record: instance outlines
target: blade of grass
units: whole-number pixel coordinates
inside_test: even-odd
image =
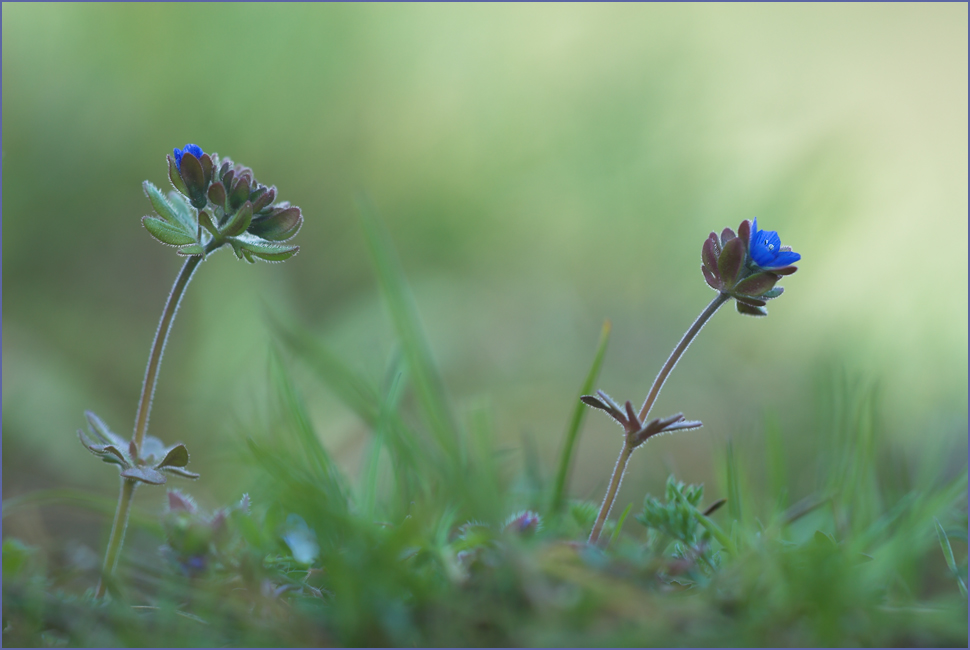
[[[613,545],[616,539],[618,539],[626,519],[632,508],[633,504],[631,501],[623,511],[609,540],[608,547]]]
[[[374,438],[368,456],[363,482],[363,503],[364,511],[373,515],[378,488],[378,469],[382,450],[389,435],[389,430],[393,427],[392,416],[396,414],[406,384],[405,375],[400,356],[395,356],[389,368],[386,395],[380,406],[378,420],[374,428]],[[391,462],[398,480],[407,480],[400,475],[405,468],[399,468],[397,463]]]
[[[738,471],[737,462],[733,448],[733,441],[728,440],[726,455],[727,484],[729,516],[734,520],[741,522],[742,512]]]
[[[788,506],[788,477],[783,436],[778,420],[774,413],[768,413],[765,418],[765,447],[769,493],[774,497],[774,503],[770,504],[774,514],[785,510]]]
[[[271,325],[283,341],[295,354],[298,358],[308,365],[339,399],[367,423],[373,425],[378,417],[377,405],[380,400],[378,393],[369,382],[355,372],[330,350],[304,332],[295,330],[284,325],[273,315],[269,314]]]
[[[965,599],[968,596],[967,587],[959,573],[954,557],[952,549],[945,531],[938,519],[934,518],[939,542],[947,564],[951,572],[957,581],[960,590]]]
[[[448,405],[445,395],[445,387],[435,364],[402,269],[387,235],[374,209],[366,198],[360,197],[357,202],[358,212],[366,241],[395,329],[403,347],[419,402],[432,434],[440,447],[453,462],[460,455],[456,421]]]
[[[339,473],[336,467],[312,426],[304,402],[293,385],[288,373],[278,352],[274,350],[271,355],[273,383],[277,388],[282,413],[290,425],[291,431],[305,455],[320,482],[319,487],[336,503],[346,503]]]
[[[323,383],[349,408],[353,411],[378,434],[379,426],[384,436],[382,442],[392,454],[395,471],[404,474],[404,480],[414,480],[416,476],[438,467],[436,450],[418,449],[418,435],[405,424],[397,410],[401,395],[395,398],[393,410],[386,408],[388,404],[371,383],[361,376],[327,348],[304,331],[285,326],[270,313],[271,324],[283,341],[298,358],[309,366]],[[404,381],[398,386],[402,393],[408,382]],[[407,368],[401,367],[403,373]]]
[[[610,335],[611,329],[611,322],[607,319],[602,326],[600,337],[592,365],[575,401],[575,405],[566,431],[551,502],[551,512],[556,513],[560,511],[564,502],[564,495],[571,468],[574,449],[582,423],[588,409],[578,398],[582,396],[591,394],[601,369]]]

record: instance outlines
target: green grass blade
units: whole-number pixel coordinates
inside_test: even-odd
[[[609,540],[608,546],[612,546],[619,537],[620,534],[626,519],[632,508],[633,504],[631,501],[623,511]]]
[[[734,520],[741,522],[742,512],[740,494],[739,476],[737,464],[737,460],[734,453],[732,441],[728,441],[726,455],[727,483],[729,516]]]
[[[776,512],[783,512],[788,506],[788,475],[783,434],[777,418],[773,412],[765,417],[765,446],[769,495],[773,498],[774,502],[769,504]]]
[[[296,441],[301,449],[304,458],[315,475],[320,490],[336,503],[346,503],[339,473],[313,427],[302,398],[294,387],[278,353],[274,351],[272,355],[273,382],[277,387],[282,412]]]
[[[954,557],[952,549],[945,531],[938,519],[934,518],[939,542],[945,558],[947,565],[957,581],[961,593],[966,598],[968,594],[966,585],[959,573]]]
[[[364,512],[374,513],[379,480],[378,471],[381,453],[394,426],[393,418],[396,414],[406,383],[404,368],[402,368],[401,358],[398,356],[393,359],[388,371],[386,395],[380,406],[379,413],[379,418],[374,428],[374,438],[367,458],[362,487],[362,499]],[[397,463],[391,462],[399,479],[401,473]]]
[[[296,356],[310,367],[344,404],[370,425],[374,425],[378,418],[378,404],[380,400],[378,393],[370,383],[356,373],[335,354],[304,331],[299,331],[285,326],[269,312],[270,324],[285,344]]]
[[[391,317],[405,353],[416,394],[432,434],[440,447],[450,459],[457,460],[459,453],[456,420],[448,406],[444,385],[433,358],[416,310],[412,296],[387,234],[373,208],[366,199],[358,199],[357,204],[362,228]]]
[[[611,322],[606,319],[602,327],[599,341],[592,365],[575,401],[575,405],[566,431],[551,502],[551,511],[555,513],[560,511],[564,502],[564,495],[571,467],[574,449],[582,423],[588,409],[579,399],[580,396],[591,394],[601,369],[611,331]]]

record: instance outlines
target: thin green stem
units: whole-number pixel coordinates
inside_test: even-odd
[[[136,450],[140,449],[147,431],[149,416],[159,368],[171,326],[183,295],[195,271],[203,259],[225,242],[213,240],[206,247],[203,255],[189,257],[186,261],[178,275],[165,305],[152,347],[144,380],[136,418],[133,440]],[[106,578],[112,575],[118,562],[128,522],[132,499],[137,482],[129,479],[122,479],[122,485],[105,559],[102,578],[97,589],[97,598],[103,597],[106,589]]]
[[[113,574],[118,562],[126,531],[132,498],[136,485],[136,481],[121,478],[121,489],[111,533],[103,567],[102,576],[99,581],[95,597],[99,599],[104,596],[107,585],[106,579]]]
[[[624,444],[614,469],[608,489],[596,520],[587,543],[594,546],[599,540],[602,529],[613,505],[630,457],[634,448],[627,439]]]
[[[660,391],[668,376],[692,341],[711,317],[726,301],[730,299],[730,295],[723,293],[719,293],[698,317],[684,335],[667,360],[655,380],[638,415],[641,422],[644,422],[660,392]]]
[[[153,396],[157,381],[158,372],[171,326],[183,295],[195,270],[204,258],[204,256],[192,256],[187,259],[178,276],[166,303],[156,334],[147,366],[137,413],[133,437],[134,444],[140,449],[147,431]]]
[[[659,394],[662,386],[684,352],[709,319],[732,296],[720,292],[698,317],[684,335],[667,360],[655,380],[638,415],[640,422],[644,422]],[[592,545],[598,542],[602,528],[611,510],[629,460],[635,447],[631,436],[627,435],[622,449],[614,469],[608,489],[587,543]]]

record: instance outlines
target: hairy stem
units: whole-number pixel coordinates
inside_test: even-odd
[[[136,417],[133,439],[136,446],[140,449],[148,427],[148,423],[158,372],[171,326],[183,295],[195,270],[205,257],[201,255],[189,257],[183,266],[174,284],[163,311],[153,344],[146,371]]]
[[[107,585],[106,578],[113,574],[118,562],[126,531],[131,503],[137,481],[121,478],[121,489],[102,572],[102,576],[97,587],[96,598],[100,599],[104,596]]]
[[[662,386],[684,352],[709,319],[731,296],[725,293],[719,293],[698,317],[684,335],[667,360],[655,380],[638,415],[640,422],[644,422],[659,394]],[[588,544],[596,544],[599,539],[602,528],[612,508],[630,457],[635,448],[628,434],[614,469],[608,489],[588,540]]]
[[[598,542],[604,524],[612,508],[614,502],[629,460],[635,448],[626,440],[616,463],[607,492],[588,540],[588,544],[594,545]]]
[[[133,441],[139,451],[147,431],[149,416],[159,368],[171,326],[183,295],[195,271],[203,260],[223,242],[212,241],[206,248],[203,255],[189,257],[186,261],[178,275],[165,305],[152,347],[144,380],[136,418]],[[105,559],[102,578],[97,589],[97,598],[103,597],[106,589],[106,578],[112,575],[117,565],[126,532],[132,499],[137,482],[123,478],[117,507]]]
[[[645,420],[668,376],[690,344],[706,323],[725,302],[730,299],[730,295],[723,293],[719,293],[698,317],[684,335],[667,360],[655,380],[638,415],[641,422]]]

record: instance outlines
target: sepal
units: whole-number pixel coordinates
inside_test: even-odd
[[[281,206],[268,215],[254,218],[248,228],[249,233],[266,240],[279,242],[288,240],[295,236],[302,225],[303,220],[300,208],[295,206]]]
[[[767,316],[768,313],[765,307],[761,306],[751,306],[739,301],[736,304],[736,308],[739,313],[750,316],[760,317]]]

